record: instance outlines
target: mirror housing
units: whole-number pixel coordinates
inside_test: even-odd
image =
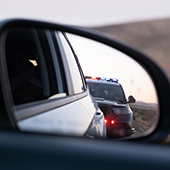
[[[4,66],[5,58],[5,53],[4,49],[5,41],[5,37],[8,30],[17,27],[33,27],[38,28],[58,30],[63,32],[67,32],[73,34],[85,37],[99,42],[109,46],[118,50],[126,54],[143,66],[150,76],[155,86],[157,93],[159,103],[160,107],[159,109],[160,115],[158,122],[153,132],[140,138],[128,139],[131,140],[149,142],[161,142],[170,132],[170,126],[169,122],[170,118],[170,109],[169,105],[170,101],[170,82],[168,78],[164,72],[157,64],[144,54],[139,51],[133,47],[113,38],[109,37],[105,35],[100,32],[81,27],[64,25],[50,23],[37,21],[25,20],[7,20],[0,23],[0,81],[3,94],[3,98],[7,109],[9,120],[15,129],[16,127],[15,122],[16,118],[13,115],[14,110],[13,108],[13,104],[10,98],[8,97],[9,89],[10,88],[6,78],[7,74],[7,70]],[[133,99],[129,99],[129,104],[131,100]]]

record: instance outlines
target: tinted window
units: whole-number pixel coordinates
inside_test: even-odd
[[[122,87],[117,85],[103,84],[97,83],[87,82],[88,85],[90,90],[91,95],[95,97],[99,97],[104,98],[110,100],[114,100],[122,102],[125,102],[125,98],[124,93]]]
[[[11,30],[7,35],[6,42],[6,55],[7,65],[10,83],[13,99],[15,104],[21,104],[29,102],[37,101],[50,98],[55,95],[60,94],[60,96],[65,96],[66,92],[63,88],[59,88],[57,80],[56,72],[56,68],[54,66],[54,59],[52,58],[51,51],[49,44],[49,40],[47,39],[47,35],[44,30],[26,29],[28,28],[16,29]],[[56,59],[57,61],[57,56]]]

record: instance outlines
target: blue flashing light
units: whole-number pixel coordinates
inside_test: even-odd
[[[114,82],[118,82],[118,79],[114,78],[111,80]]]
[[[106,78],[106,81],[110,81],[110,78]]]

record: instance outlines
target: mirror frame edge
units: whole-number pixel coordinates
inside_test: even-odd
[[[26,26],[40,28],[42,27],[55,30],[58,30],[62,32],[66,32],[70,33],[91,39],[102,43],[118,50],[126,54],[143,66],[151,77],[156,89],[160,108],[159,109],[160,114],[158,123],[154,131],[150,134],[149,135],[137,138],[133,138],[131,139],[127,138],[127,140],[133,141],[148,142],[162,142],[169,133],[170,131],[170,125],[168,120],[170,120],[170,107],[168,107],[170,100],[169,95],[170,97],[170,83],[169,79],[163,70],[151,59],[145,54],[144,54],[140,52],[135,48],[121,41],[108,36],[98,31],[82,27],[75,26],[63,25],[51,23],[39,21],[26,20],[22,19],[13,19],[9,20],[1,21],[0,26],[0,61],[2,60],[4,55],[2,52],[3,44],[2,45],[3,35],[7,29],[18,26]],[[3,96],[5,100],[6,106],[9,106],[8,99],[7,101],[4,93]],[[3,71],[1,67],[2,66],[0,63],[0,72],[2,72]],[[1,82],[1,86],[4,87],[4,85],[2,81]],[[1,73],[0,78],[1,79],[2,78],[2,74]],[[8,114],[11,116],[11,113]]]

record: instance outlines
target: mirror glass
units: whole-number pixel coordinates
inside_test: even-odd
[[[116,139],[142,136],[151,133],[156,126],[159,115],[159,105],[155,88],[152,79],[143,67],[129,56],[115,49],[101,43],[82,37],[45,28],[23,27],[9,29],[6,35],[3,56],[5,58],[1,66],[4,68],[4,89],[4,96],[8,96],[9,99],[7,104],[13,112],[11,114],[19,130],[33,132],[84,137],[93,138],[107,138]],[[83,72],[85,76],[84,80]]]
[[[108,46],[92,40],[75,35],[67,34],[68,37],[73,47],[81,65],[85,76],[86,76],[89,87],[91,93],[95,98],[99,105],[100,109],[104,112],[106,120],[106,124],[108,131],[112,124],[108,111],[102,104],[112,102],[110,105],[112,105],[112,110],[116,115],[118,119],[119,115],[125,114],[131,110],[133,114],[133,120],[129,124],[134,131],[133,135],[126,135],[132,137],[133,137],[146,135],[152,131],[155,127],[157,123],[159,115],[159,105],[155,88],[152,80],[145,68],[135,61],[132,58],[121,52]],[[108,86],[99,87],[100,85],[95,84],[96,77],[98,82],[107,81],[112,79],[122,86],[122,90],[115,89]],[[113,93],[119,93],[118,99],[114,96],[109,98],[109,94],[112,90]],[[117,133],[122,133],[122,137],[126,136],[124,131],[120,127]],[[125,103],[121,98],[121,93],[125,95],[126,101]],[[96,94],[98,89],[102,89],[102,93],[101,91],[100,94]],[[115,124],[112,125],[116,128],[116,117],[115,119]],[[117,123],[121,124],[121,120],[118,120],[117,119]],[[126,122],[129,120],[123,120]]]

